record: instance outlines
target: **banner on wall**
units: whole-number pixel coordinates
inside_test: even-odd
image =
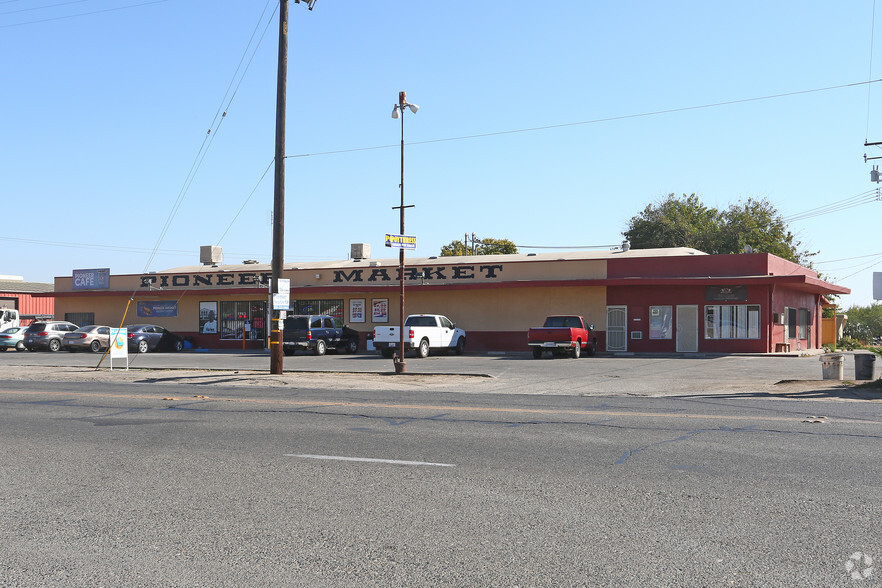
[[[169,317],[175,317],[178,315],[177,310],[177,301],[139,301],[137,304],[137,316],[144,318]]]

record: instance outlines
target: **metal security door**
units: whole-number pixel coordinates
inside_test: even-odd
[[[693,305],[688,305],[684,306],[678,305],[676,308],[677,312],[676,343],[678,352],[698,352],[698,307]]]
[[[608,306],[607,312],[606,347],[607,351],[627,351],[627,306]]]

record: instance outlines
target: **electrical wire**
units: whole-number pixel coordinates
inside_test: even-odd
[[[217,125],[209,128],[192,165],[156,241],[155,249],[157,250],[170,229],[171,225],[179,210],[216,136],[237,91],[239,86],[230,95],[230,89],[233,85],[232,80],[217,112],[224,112],[220,116],[216,113],[212,123]],[[259,28],[271,0],[268,0],[254,30],[233,77],[235,81],[245,56],[249,51],[253,42],[256,32]],[[253,58],[262,41],[267,29],[272,21],[272,14],[264,27],[264,31],[252,52],[252,57],[239,79],[240,84],[248,70]],[[155,251],[149,257],[143,271],[147,271],[155,258]],[[224,101],[230,96],[229,100],[224,109]]]
[[[258,181],[233,218],[222,235],[217,241],[216,245],[220,245],[223,240],[232,227],[235,222],[241,214],[246,206],[253,196],[269,171],[273,166],[276,158],[273,158]]]
[[[49,18],[5,25],[0,25],[0,29],[5,28],[9,28],[55,21],[92,15],[134,8],[161,3],[169,0],[153,0],[146,2],[113,8],[110,8],[76,14]]]
[[[568,246],[546,246],[524,245],[514,245],[519,249],[557,249],[574,250],[597,249],[608,249],[620,247],[620,244],[615,244],[613,245],[590,245]]]
[[[566,123],[461,136],[420,141],[414,141],[408,142],[408,146],[421,145],[523,133],[625,120],[663,115],[754,102],[828,91],[878,83],[881,79],[864,81],[831,86],[742,99],[653,111]],[[286,158],[294,158],[330,155],[391,148],[398,148],[400,143],[367,147],[353,148],[330,151],[292,155],[286,155]]]
[[[849,198],[783,218],[783,221],[788,224],[798,221],[804,220],[818,216],[829,214],[857,206],[876,201],[882,200],[882,195],[880,195],[880,188],[876,188]]]
[[[0,16],[25,12],[29,12],[68,5],[82,3],[90,0],[71,0],[69,1],[56,4],[40,6],[14,10],[5,12],[0,12]]]

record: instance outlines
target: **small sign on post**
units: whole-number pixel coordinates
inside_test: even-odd
[[[388,247],[403,249],[416,249],[417,240],[416,236],[411,236],[391,234],[385,234],[385,246]]]
[[[109,341],[110,353],[110,369],[113,370],[113,358],[121,358],[125,360],[126,368],[128,371],[128,343],[127,328],[111,328]]]
[[[272,298],[272,305],[274,310],[290,310],[290,279],[279,278],[278,283],[278,293],[273,293]]]

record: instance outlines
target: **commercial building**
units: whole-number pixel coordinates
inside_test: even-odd
[[[54,315],[54,300],[51,294],[53,290],[53,284],[46,283],[25,281],[22,276],[0,275],[0,309],[5,308],[18,310],[24,324],[28,324],[35,319]]]
[[[596,326],[599,352],[766,352],[821,348],[821,312],[828,295],[847,294],[851,291],[818,278],[814,271],[770,254],[709,255],[690,248],[636,250],[625,247],[617,250],[481,256],[407,258],[405,272],[405,314],[434,313],[446,315],[468,332],[468,351],[526,351],[527,328],[540,325],[548,314],[580,314]],[[73,276],[55,278],[55,316],[81,324],[157,323],[190,339],[196,346],[208,348],[264,348],[267,343],[270,265],[249,261],[238,264],[221,264],[218,256],[210,256],[202,264],[146,274],[110,275],[108,270],[76,270]],[[373,259],[363,254],[344,261],[285,264],[283,278],[290,279],[292,313],[333,314],[362,333],[362,350],[375,325],[400,324],[398,259]],[[107,272],[109,280],[90,279],[87,272]],[[366,252],[365,246],[353,246],[353,252]]]

